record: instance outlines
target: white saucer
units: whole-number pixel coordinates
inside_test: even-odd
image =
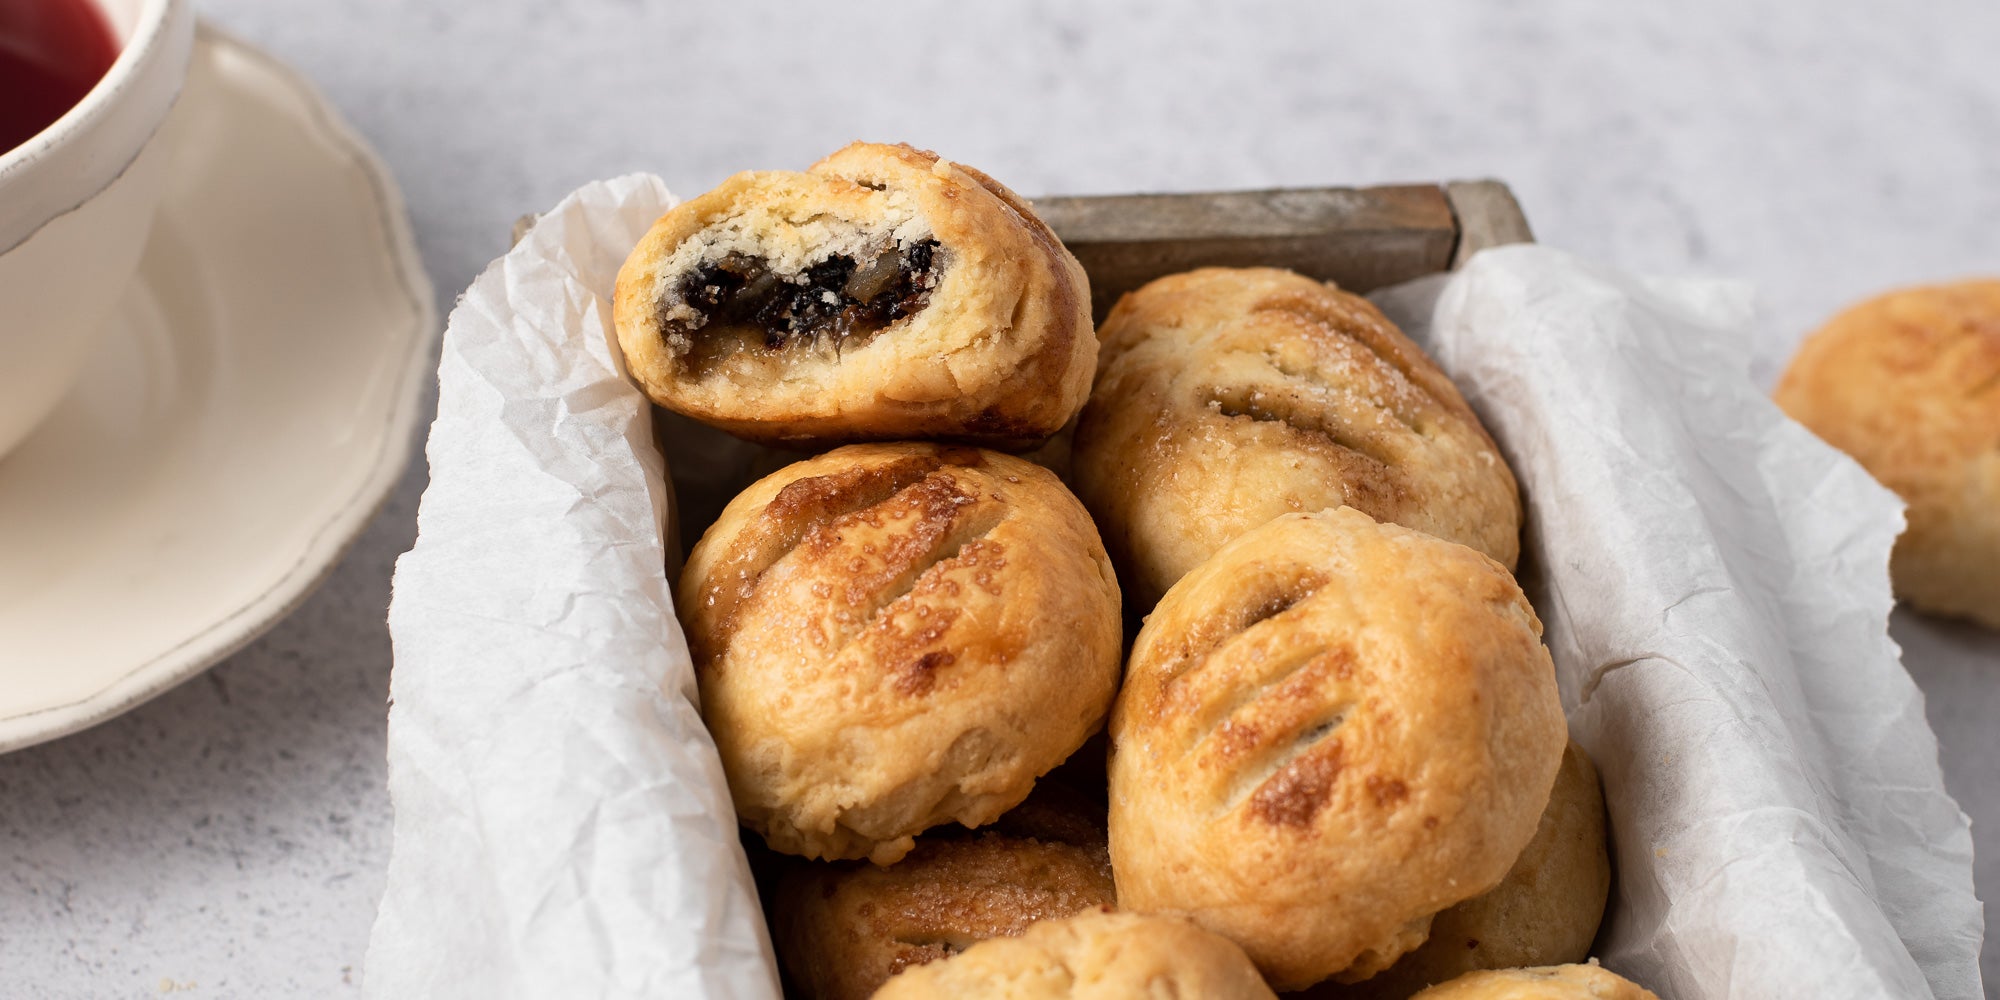
[[[190,78],[168,127],[179,131],[180,157],[139,275],[84,382],[25,444],[0,460],[0,751],[26,746],[104,721],[188,679],[257,636],[305,598],[375,511],[408,460],[420,386],[431,370],[430,348],[437,329],[431,286],[418,261],[399,193],[374,155],[302,78],[250,47],[205,27],[197,38]]]

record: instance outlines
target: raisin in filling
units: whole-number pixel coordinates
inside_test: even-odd
[[[680,304],[696,312],[695,317],[668,319],[662,325],[667,339],[684,338],[690,343],[686,361],[698,370],[724,358],[748,350],[778,351],[794,345],[830,345],[835,349],[865,341],[886,326],[924,309],[937,283],[941,264],[938,241],[927,239],[899,249],[891,246],[862,263],[847,255],[835,255],[793,276],[772,273],[763,259],[736,254],[704,264],[683,277],[663,306]]]

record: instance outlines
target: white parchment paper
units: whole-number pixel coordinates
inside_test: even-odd
[[[395,660],[389,728],[389,781],[396,818],[388,880],[367,956],[367,993],[378,998],[776,998],[772,956],[716,754],[697,712],[692,669],[663,574],[668,497],[646,400],[621,377],[612,344],[610,291],[623,256],[673,198],[656,178],[632,177],[586,186],[543,217],[522,242],[478,278],[452,313],[441,351],[439,412],[427,446],[432,478],[421,503],[418,542],[397,564],[390,618]]]
[[[1967,822],[1943,790],[1921,702],[1886,634],[1888,548],[1900,524],[1899,505],[1852,464],[1782,418],[1749,383],[1742,299],[1725,286],[1642,283],[1534,246],[1485,252],[1450,280],[1428,280],[1381,297],[1463,386],[1514,463],[1530,507],[1523,581],[1546,623],[1574,730],[1603,771],[1616,851],[1618,886],[1600,949],[1606,961],[1673,1000],[1976,997],[1980,913],[1972,897]],[[373,997],[773,997],[777,990],[767,941],[661,569],[668,556],[661,445],[675,462],[685,501],[711,505],[762,459],[681,424],[663,423],[656,443],[643,398],[620,376],[611,342],[609,298],[619,262],[671,198],[655,178],[636,177],[586,186],[559,205],[470,288],[449,322],[417,546],[399,562],[390,620],[396,653],[389,749],[396,827],[388,884],[368,956],[366,987]]]
[[[1783,416],[1750,382],[1747,292],[1724,284],[1641,282],[1545,247],[1519,246],[1483,252],[1458,273],[1381,296],[1386,308],[1440,360],[1501,443],[1528,500],[1523,583],[1544,622],[1574,734],[1598,763],[1607,793],[1618,881],[1598,951],[1606,963],[1671,998],[1977,998],[1981,912],[1972,894],[1970,825],[1943,787],[1935,744],[1917,691],[1888,636],[1888,552],[1902,525],[1901,503],[1856,465]]]

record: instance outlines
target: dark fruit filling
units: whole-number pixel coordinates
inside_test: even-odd
[[[941,264],[938,241],[927,239],[902,248],[889,247],[863,263],[844,255],[832,256],[796,275],[782,276],[769,271],[766,260],[735,254],[700,266],[680,281],[665,305],[684,304],[698,314],[695,318],[665,320],[663,332],[668,338],[685,337],[692,343],[687,360],[697,368],[746,349],[780,350],[792,344],[829,342],[837,348],[858,338],[864,340],[883,328],[924,308],[937,282]]]

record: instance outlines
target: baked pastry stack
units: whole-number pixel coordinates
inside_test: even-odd
[[[817,997],[865,997],[899,969],[1113,899],[1100,804],[1020,803],[1103,724],[1116,690],[1122,634],[1116,577],[1089,514],[1050,471],[983,446],[1033,448],[1072,419],[1087,395],[1097,353],[1083,271],[1023,200],[984,174],[905,146],[855,144],[800,172],[743,173],[662,216],[628,258],[619,278],[614,319],[628,371],[657,405],[755,442],[823,452],[762,477],[729,503],[691,551],[675,594],[701,698],[740,820],[772,850],[799,858],[777,881],[774,925],[796,986]]]
[[[745,173],[663,216],[632,253],[617,282],[617,334],[630,374],[660,406],[756,442],[824,452],[765,475],[732,500],[690,553],[676,596],[708,722],[742,823],[788,860],[769,895],[776,941],[794,992],[824,1000],[870,996],[1272,996],[1273,987],[1399,997],[1474,969],[1568,964],[1587,956],[1608,887],[1601,800],[1589,761],[1568,740],[1540,624],[1512,576],[1522,512],[1512,472],[1449,379],[1367,301],[1283,270],[1210,269],[1164,278],[1124,298],[1107,319],[1100,361],[1083,272],[1026,203],[986,175],[907,147],[854,144],[800,173]],[[996,450],[1035,448],[1081,411],[1070,464],[1081,501],[1048,469]],[[1120,683],[1121,598],[1144,619]],[[1063,763],[1102,780],[1071,795],[1044,778]],[[1106,768],[1076,753],[1110,719]],[[1526,972],[1552,982],[1596,973]]]
[[[1403,996],[1471,969],[1571,962],[1586,957],[1609,891],[1602,802],[1587,758],[1569,742],[1539,621],[1513,577],[1521,515],[1516,483],[1494,443],[1448,378],[1370,303],[1283,270],[1210,268],[1159,279],[1121,300],[1104,325],[1098,378],[1076,432],[1073,475],[1136,604],[1162,594],[1134,641],[1111,728],[1109,834],[1120,906],[1185,916],[1241,945],[1277,989],[1313,987],[1313,996]]]

